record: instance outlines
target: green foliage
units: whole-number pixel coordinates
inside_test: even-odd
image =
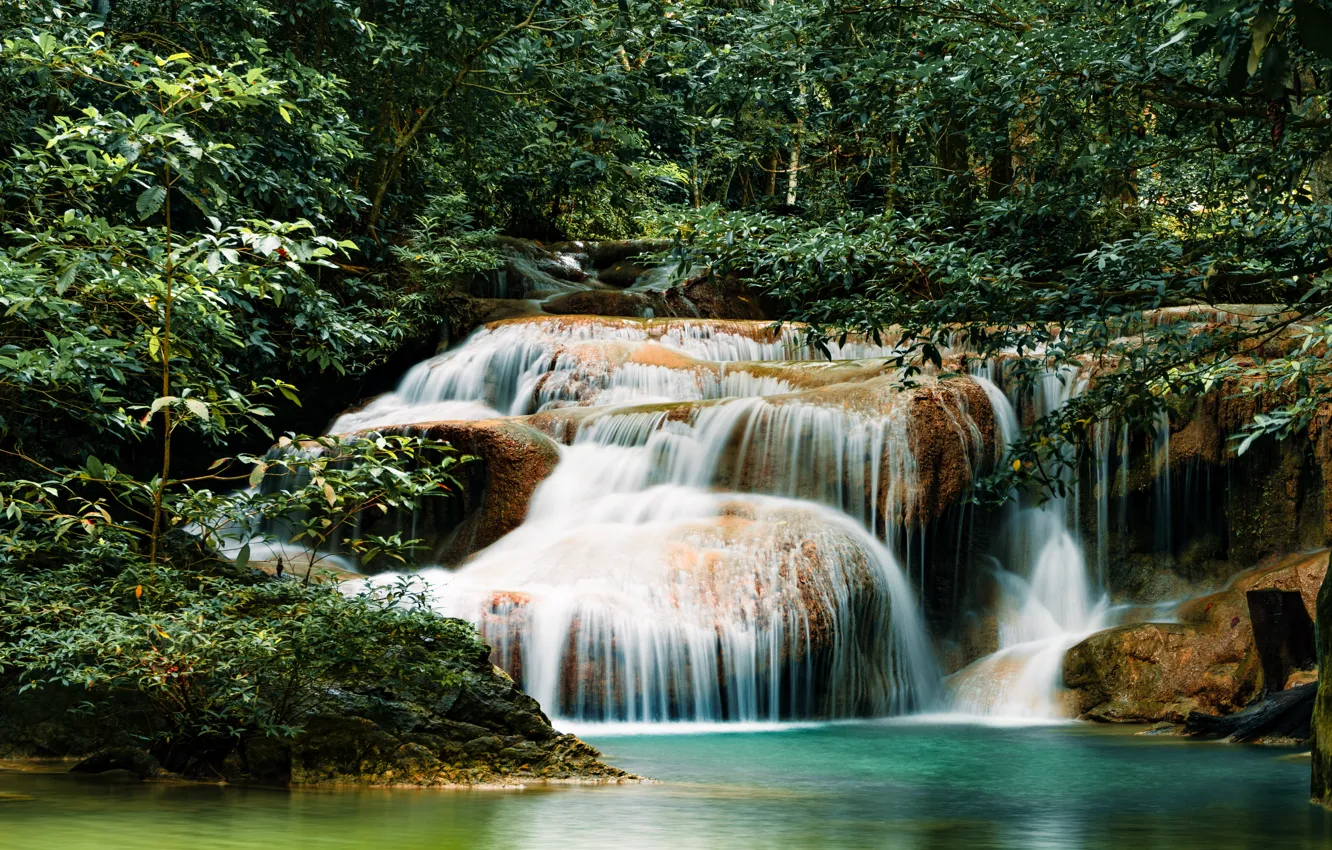
[[[327,581],[319,561],[335,540],[367,562],[379,557],[407,564],[415,541],[374,533],[373,517],[417,509],[423,500],[457,491],[449,469],[459,460],[449,447],[422,438],[371,436],[282,442],[271,458],[238,458],[254,468],[245,476],[230,474],[231,461],[219,461],[210,476],[171,483],[161,504],[170,532],[154,558],[146,557],[158,488],[91,457],[84,469],[47,479],[3,481],[0,586],[0,694],[46,688],[82,690],[89,712],[107,722],[131,711],[130,732],[155,749],[194,759],[205,751],[228,752],[249,736],[291,737],[305,719],[334,705],[336,689],[414,697],[459,684],[485,652],[468,624],[437,617],[403,585],[348,593]],[[304,553],[284,549],[291,571],[274,579],[250,567],[252,547],[268,546],[262,532],[277,522],[293,528],[292,543]],[[254,489],[238,497],[206,490],[205,485],[246,477]],[[223,548],[237,553],[233,564],[220,556]]]
[[[99,720],[120,720],[137,742],[160,752],[230,751],[242,740],[258,736],[290,739],[310,716],[337,710],[336,690],[420,697],[463,684],[485,650],[468,624],[435,616],[401,587],[349,595],[328,583],[272,580],[218,563],[193,567],[126,565],[119,569],[87,564],[36,574],[14,569],[0,574],[0,598],[4,613],[0,654],[0,681],[35,697],[45,690],[74,690],[85,702],[84,711]]]

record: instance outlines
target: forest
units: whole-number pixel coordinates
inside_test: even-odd
[[[1202,407],[1221,409],[1213,468],[1273,472],[1292,445],[1331,475],[1332,311],[1332,6],[1322,0],[5,0],[0,22],[0,752],[102,759],[145,775],[326,781],[372,769],[300,765],[289,747],[351,711],[388,729],[400,715],[449,714],[444,726],[508,730],[414,740],[443,760],[448,784],[475,784],[546,758],[535,775],[629,777],[577,738],[549,731],[560,711],[501,658],[503,644],[411,582],[412,569],[437,563],[412,517],[460,515],[501,483],[492,449],[471,431],[377,427],[329,435],[335,416],[393,388],[406,368],[504,317],[478,287],[515,276],[512,258],[609,245],[678,292],[714,292],[726,306],[690,320],[754,321],[756,340],[796,330],[815,357],[841,363],[852,346],[872,347],[903,399],[1002,363],[1003,389],[1030,393],[1047,375],[1095,374],[1058,403],[1016,410],[1020,435],[981,425],[975,437],[1001,459],[968,473],[964,493],[929,519],[999,512],[1013,499],[1076,513],[1116,480],[1106,443],[1138,444],[1163,427],[1169,456]],[[900,543],[869,520],[922,598],[923,629],[965,645],[955,615],[981,593],[931,560],[914,579],[909,532]],[[1331,687],[1313,696],[1313,798],[1332,802]],[[861,695],[812,715],[893,713],[929,703],[920,688],[902,702]],[[1245,564],[1326,544],[1332,524],[1310,538],[1272,533]],[[1318,655],[1332,657],[1332,589],[1321,594]],[[560,312],[666,320],[657,312],[591,308]],[[772,696],[773,718],[798,719],[804,702]],[[476,767],[476,741],[504,738],[502,754]],[[345,574],[316,562],[332,547],[355,562]],[[435,707],[442,693],[471,704],[467,717]],[[389,576],[349,593],[341,580],[362,573]],[[289,538],[280,557],[264,537],[280,525]],[[964,391],[963,412],[991,402]],[[907,618],[894,596],[893,630]]]

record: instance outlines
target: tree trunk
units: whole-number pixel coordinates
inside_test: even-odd
[[[1330,567],[1320,588],[1316,605],[1316,628],[1320,675],[1313,709],[1311,728],[1313,745],[1312,750],[1311,794],[1313,801],[1332,809],[1332,675],[1326,675],[1332,668],[1332,559]]]

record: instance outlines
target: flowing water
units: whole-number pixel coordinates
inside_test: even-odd
[[[922,392],[945,400],[941,439],[956,442],[974,471],[985,467],[980,425],[954,386],[923,376],[911,392],[885,362],[894,349],[851,340],[831,347],[832,362],[820,362],[797,328],[772,329],[760,323],[561,317],[509,321],[483,328],[458,347],[412,367],[396,390],[337,420],[333,432],[447,420],[546,415],[543,429],[566,442],[554,473],[538,487],[523,525],[457,569],[425,569],[416,577],[437,609],[476,622],[497,658],[554,716],[581,720],[658,721],[739,721],[884,715],[944,707],[961,714],[1049,719],[1065,716],[1059,681],[1063,655],[1079,639],[1111,623],[1106,601],[1090,571],[1072,512],[1078,494],[1037,504],[1016,492],[1000,518],[994,551],[999,650],[942,682],[913,584],[894,554],[908,552],[924,508],[913,431],[914,402]],[[971,369],[995,421],[995,464],[1021,433],[1019,409],[1036,418],[1058,408],[1087,384],[1076,369],[1053,370],[1031,387],[1002,388],[1004,370],[988,366]],[[1109,431],[1098,439],[1096,563],[1104,565]]]
[[[668,322],[551,320],[510,324],[482,331],[459,350],[414,368],[397,392],[338,422],[335,430],[429,419],[442,405],[481,404],[513,414],[596,406],[595,414],[581,419],[553,474],[538,487],[523,525],[457,570],[425,570],[416,575],[439,610],[476,621],[498,658],[553,715],[580,719],[733,721],[900,713],[933,701],[939,678],[912,589],[886,544],[899,505],[910,503],[913,479],[905,410],[877,367],[851,369],[860,382],[854,402],[796,394],[793,383],[828,383],[826,368],[809,363],[794,331],[773,334],[760,326]],[[958,423],[960,438],[971,439],[971,430]]]
[[[991,716],[1050,719],[1068,715],[1060,702],[1062,658],[1067,650],[1088,635],[1108,626],[1108,600],[1096,596],[1088,571],[1082,544],[1069,527],[1069,505],[1066,498],[1050,498],[1041,505],[1024,508],[1016,493],[1002,527],[1008,538],[1005,557],[995,574],[1001,596],[997,613],[1000,649],[955,674],[950,680],[951,706],[957,713]],[[1078,374],[1070,370],[1047,375],[1032,394],[1035,416],[1050,413],[1082,388]],[[1010,444],[1020,436],[1017,413],[1011,400],[990,380],[982,375],[975,377],[989,396],[1003,443]]]
[[[283,791],[229,787],[119,783],[71,777],[0,774],[0,791],[28,795],[30,802],[0,802],[0,845],[7,850],[177,850],[360,850],[369,846],[407,850],[589,848],[843,848],[1014,850],[1251,850],[1317,848],[1332,846],[1332,815],[1307,803],[1308,759],[1291,759],[1284,751],[1144,738],[1087,726],[1013,728],[871,722],[797,728],[782,732],[607,737],[593,728],[579,730],[614,763],[662,781],[649,785],[465,792],[394,790]]]

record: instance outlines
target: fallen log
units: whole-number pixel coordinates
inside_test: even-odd
[[[1230,742],[1249,742],[1262,739],[1309,741],[1313,706],[1317,688],[1317,681],[1268,695],[1239,712],[1220,717],[1192,711],[1185,720],[1184,731],[1185,735],[1226,740]]]

